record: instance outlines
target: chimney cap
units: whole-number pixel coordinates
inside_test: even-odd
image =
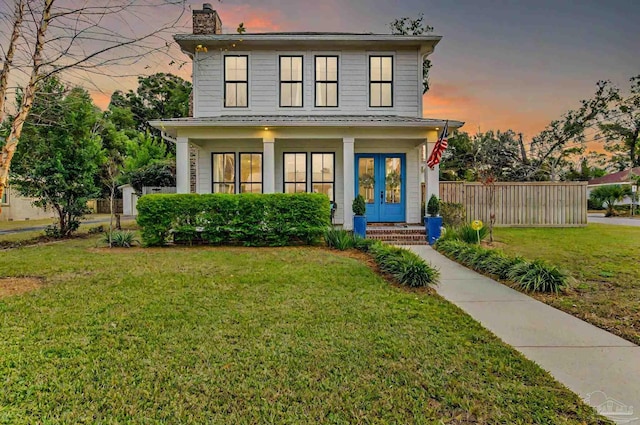
[[[203,6],[203,10],[213,10],[211,3],[204,3]]]

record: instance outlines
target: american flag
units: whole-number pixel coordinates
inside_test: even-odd
[[[427,164],[430,169],[432,169],[441,162],[442,154],[446,149],[448,145],[448,121],[447,121],[441,134],[435,145],[431,154],[428,159]]]

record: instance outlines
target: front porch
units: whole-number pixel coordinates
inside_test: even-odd
[[[250,126],[221,125],[216,119],[193,119],[164,121],[152,123],[176,143],[177,181],[177,193],[191,192],[191,162],[195,167],[195,192],[200,193],[285,193],[308,192],[324,193],[338,205],[333,222],[347,229],[352,229],[352,214],[351,205],[356,195],[362,194],[367,202],[367,214],[371,222],[416,223],[421,222],[421,172],[425,176],[427,195],[438,194],[438,166],[431,170],[423,165],[425,150],[430,151],[437,140],[440,121],[418,119],[407,121],[388,118],[365,123],[360,120],[355,123],[343,118],[339,123],[314,122],[305,117],[286,123],[263,120],[259,126],[254,123],[261,117],[252,117]],[[190,146],[196,152],[195,161],[190,161]]]

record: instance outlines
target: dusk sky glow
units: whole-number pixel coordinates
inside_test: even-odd
[[[226,32],[234,32],[237,25],[243,21],[248,32],[289,31],[343,31],[389,33],[388,23],[397,17],[425,14],[425,19],[443,39],[432,56],[431,90],[425,97],[424,115],[428,117],[467,121],[464,130],[474,133],[479,129],[512,129],[531,137],[568,109],[577,107],[579,100],[592,96],[597,80],[608,79],[623,88],[628,88],[630,77],[640,74],[640,0],[582,0],[578,2],[563,0],[512,1],[488,0],[344,0],[311,1],[305,0],[224,0],[220,2],[210,1],[221,17]],[[105,108],[112,91],[118,88],[125,90],[136,87],[135,78],[94,78],[91,90],[98,105]],[[168,56],[161,55],[144,59],[130,69],[133,75],[160,72],[173,72],[190,79],[190,63],[178,70],[177,65],[169,66]],[[187,11],[183,18],[184,28],[175,28],[177,33],[190,32],[191,11]],[[175,48],[171,56],[183,61],[189,59]],[[190,8],[200,9],[203,2],[189,1]],[[153,16],[145,24],[153,26]]]

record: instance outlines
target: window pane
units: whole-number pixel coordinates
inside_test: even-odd
[[[335,57],[328,57],[327,59],[326,57],[327,64],[326,66],[327,70],[327,74],[326,79],[329,81],[337,81],[338,79],[338,69],[337,58]]]
[[[335,186],[331,183],[314,183],[313,185],[312,192],[315,193],[322,193],[328,196],[329,199],[332,200],[334,199],[334,192],[333,187]]]
[[[305,193],[306,191],[306,184],[302,183],[288,183],[286,184],[285,185],[285,193]]]
[[[401,203],[401,158],[387,158],[385,166],[385,197],[386,203]]]
[[[256,183],[247,183],[245,184],[241,184],[240,187],[240,193],[262,193],[262,184]]]
[[[237,58],[228,56],[226,57],[225,58],[225,77],[227,81],[230,80],[236,80],[236,66]]]
[[[229,107],[233,107],[237,106],[236,99],[236,89],[237,83],[226,83],[226,89],[225,106]]]
[[[382,71],[381,76],[382,80],[387,81],[391,81],[392,79],[392,58],[390,57],[383,57],[385,58],[381,58],[382,66]]]
[[[379,57],[370,57],[370,80],[373,81],[379,81],[381,77],[380,66],[381,58]]]
[[[236,73],[237,77],[238,80],[247,81],[247,57],[237,57],[236,59],[237,65],[237,69]]]
[[[385,83],[381,85],[381,106],[392,106],[392,87],[391,83]]]
[[[291,106],[299,107],[303,107],[302,100],[302,92],[303,88],[302,83],[294,83],[291,87]]]
[[[374,189],[375,183],[374,162],[374,158],[359,158],[358,167],[358,176],[359,194],[362,195],[367,203],[374,203]]]
[[[284,181],[290,183],[306,183],[306,154],[302,153],[284,153],[285,172]]]
[[[280,60],[281,75],[280,78],[283,81],[287,81],[291,80],[291,59],[293,58],[287,57],[281,57]]]
[[[245,107],[248,105],[247,88],[247,83],[238,83],[237,86],[237,94],[236,105],[239,107]]]
[[[240,155],[240,184],[249,183],[262,183],[262,154],[258,153],[244,153]]]
[[[302,64],[302,57],[294,57],[289,59],[291,59],[291,80],[296,81],[302,81],[303,77],[302,70],[303,65]]]
[[[212,173],[213,179],[212,177],[213,184],[212,189],[213,193],[235,193],[235,154],[231,153],[213,153],[212,158],[213,168]]]
[[[315,101],[316,106],[326,106],[326,83],[316,83],[316,103]]]
[[[370,106],[375,107],[381,106],[380,102],[381,96],[381,84],[379,83],[371,83],[371,89]]]
[[[337,83],[327,83],[327,87],[326,89],[327,91],[326,106],[334,107],[338,105]]]
[[[291,89],[292,85],[289,83],[282,83],[281,86],[281,106],[284,107],[288,107],[292,106],[291,101],[292,96],[291,93]]]
[[[316,60],[316,80],[319,81],[325,81],[326,79],[327,67],[327,59],[324,57],[317,57]]]

